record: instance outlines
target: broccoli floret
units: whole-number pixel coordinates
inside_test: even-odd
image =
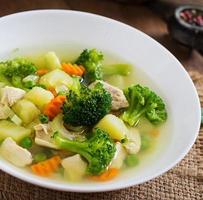
[[[86,126],[90,126],[95,124],[104,116],[110,111],[112,99],[110,93],[106,91],[101,83],[97,83],[94,87],[94,88],[91,89],[82,84],[81,83],[79,87],[75,87],[79,89],[77,90],[78,89],[71,90],[67,96],[67,100],[64,104],[62,108],[64,116],[64,119],[63,117],[65,123],[70,124],[74,126],[79,126],[81,125]]]
[[[112,65],[102,65],[102,71],[103,75],[109,75],[107,76],[114,75],[118,75],[125,76],[129,75],[132,70],[132,66],[129,64],[114,64]]]
[[[109,165],[113,158],[116,151],[115,143],[112,140],[108,134],[104,131],[98,128],[97,128],[93,130],[92,136],[88,139],[82,142],[77,141],[73,141],[68,139],[61,138],[58,133],[55,133],[53,137],[57,146],[61,149],[63,149],[77,153],[84,157],[88,162],[89,164],[87,168],[88,173],[93,175],[97,175],[101,173],[106,170],[107,166]]]
[[[127,109],[122,115],[121,117],[123,121],[127,122],[130,126],[133,126],[137,124],[142,116],[145,116],[151,123],[155,124],[159,124],[167,120],[167,112],[165,108],[165,105],[162,99],[156,94],[147,87],[143,87],[138,84],[139,85],[134,85],[124,90],[124,93],[129,103],[129,107]]]
[[[31,62],[28,60],[24,58],[14,58],[16,59],[6,61],[0,63],[0,73],[7,79],[11,82],[13,86],[21,88],[25,87],[23,85],[22,79],[29,75],[34,74],[36,74],[35,73],[37,69],[35,65]]]
[[[95,49],[90,49],[92,50],[85,49],[80,55],[76,61],[75,63],[84,66],[86,70],[84,78],[87,83],[88,84],[95,81],[96,80],[101,80],[102,78],[102,74],[101,67],[103,59],[103,54]]]

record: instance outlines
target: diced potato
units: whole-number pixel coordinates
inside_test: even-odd
[[[46,74],[41,77],[39,82],[41,83],[39,84],[45,85],[47,88],[52,87],[56,88],[57,87],[63,85],[68,86],[72,85],[72,79],[68,74],[63,71],[59,69],[55,69],[57,70],[54,70]]]
[[[82,160],[81,156],[78,154],[75,155],[70,157],[68,157],[62,160],[62,165],[64,169],[64,177],[68,179],[68,180],[75,181],[81,180],[83,176],[84,176],[86,172],[87,164],[84,160]]]
[[[110,168],[115,168],[119,169],[121,168],[126,157],[126,153],[127,154],[124,148],[120,142],[117,142],[116,145],[116,152],[114,157],[110,165]]]
[[[30,135],[31,134],[31,130],[29,129],[27,129],[21,126],[19,126],[9,121],[5,120],[1,120],[0,123],[0,141],[4,140],[5,138],[10,137],[17,142],[18,142],[25,137]]]
[[[56,68],[61,68],[60,60],[59,59],[55,53],[56,52],[48,52],[45,56],[44,58],[45,62],[45,67],[51,70],[58,69]]]
[[[96,126],[96,127],[100,128],[108,133],[111,137],[113,139],[120,141],[125,138],[128,131],[128,130],[123,121],[114,115],[110,114],[108,114],[102,118]]]
[[[29,100],[33,103],[41,110],[43,110],[46,104],[48,104],[54,97],[52,93],[51,92],[40,87],[36,87],[32,88],[25,96],[25,99]]]
[[[0,147],[0,154],[7,160],[13,164],[19,167],[24,167],[32,163],[32,156],[30,152],[26,149],[25,149],[18,145],[16,143],[13,139],[9,137],[4,140]]]
[[[141,139],[140,134],[138,130],[138,129],[131,127],[129,127],[129,130],[127,134],[127,139],[125,143],[123,145],[128,153],[130,154],[134,154],[138,153],[141,147]]]
[[[37,118],[40,113],[40,110],[30,101],[25,99],[21,99],[23,100],[19,100],[17,103],[16,102],[12,108],[15,113],[21,118],[24,124],[28,124],[32,122],[35,118]]]
[[[2,119],[6,119],[10,117],[10,118],[14,116],[15,114],[11,109],[9,106],[5,105],[4,105],[0,103],[0,121]]]

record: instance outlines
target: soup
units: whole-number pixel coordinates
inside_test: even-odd
[[[87,49],[76,55],[65,56],[62,52],[60,57],[53,51],[43,54],[36,54],[22,58],[14,58],[0,63],[1,74],[0,79],[0,138],[1,142],[0,151],[1,156],[16,166],[24,168],[39,176],[64,179],[66,181],[108,181],[115,178],[124,171],[141,166],[144,162],[144,158],[151,154],[157,149],[161,136],[165,132],[163,126],[167,119],[167,113],[163,99],[149,88],[143,85],[146,78],[141,72],[137,72],[131,65],[120,60],[104,56],[102,52],[95,49]]]

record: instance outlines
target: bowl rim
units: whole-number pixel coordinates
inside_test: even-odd
[[[38,180],[36,175],[36,179],[32,176],[27,176],[19,171],[15,171],[9,168],[7,170],[6,166],[0,166],[1,170],[9,174],[26,182],[39,186],[60,191],[75,192],[82,192],[86,193],[91,192],[98,192],[113,191],[141,184],[158,177],[172,168],[178,163],[182,160],[189,151],[195,142],[198,135],[201,121],[201,108],[199,99],[197,91],[189,75],[185,69],[182,65],[173,54],[168,51],[167,49],[154,39],[149,36],[141,31],[131,26],[113,19],[99,15],[91,13],[86,12],[69,10],[61,9],[41,9],[39,10],[32,10],[20,12],[4,16],[0,18],[0,22],[8,19],[13,18],[24,15],[40,14],[47,13],[51,14],[54,13],[68,13],[72,14],[93,17],[101,20],[105,20],[107,22],[116,23],[116,24],[125,28],[133,30],[137,32],[142,35],[149,40],[153,41],[160,49],[166,53],[171,56],[171,58],[175,59],[177,63],[181,67],[182,71],[187,79],[190,83],[196,98],[198,105],[199,109],[197,111],[199,117],[193,138],[181,154],[175,158],[173,162],[169,165],[163,168],[154,174],[144,178],[138,183],[129,182],[124,185],[122,184],[118,185],[114,185],[112,188],[107,185],[104,185],[100,188],[86,188],[71,186],[65,186],[55,183],[50,183],[45,180]]]

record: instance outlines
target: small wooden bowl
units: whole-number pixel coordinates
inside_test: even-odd
[[[181,17],[181,13],[182,13],[187,10],[195,10],[202,14],[203,16],[203,8],[200,6],[186,5],[188,6],[181,6],[175,9],[174,15],[169,18],[168,25],[168,29],[174,39],[180,43],[188,47],[196,49],[202,52],[203,52],[203,26],[198,26],[198,25],[193,23],[193,24],[186,21]]]

